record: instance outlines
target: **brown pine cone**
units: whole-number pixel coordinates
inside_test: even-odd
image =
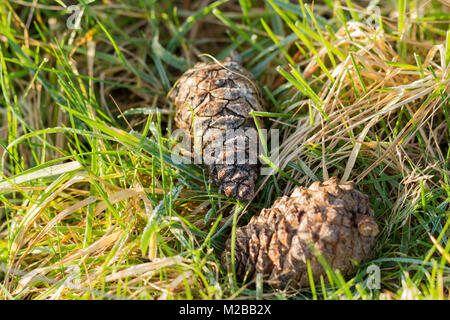
[[[254,83],[252,75],[241,66],[240,57],[237,53],[233,54],[223,62],[205,63],[197,63],[194,67],[183,74],[174,87],[170,95],[176,106],[175,120],[178,127],[184,129],[194,142],[194,146],[199,146],[202,164],[210,180],[224,191],[226,196],[247,201],[254,197],[254,188],[258,173],[257,154],[251,153],[250,149],[258,145],[256,126],[252,117],[249,112],[262,109],[258,98],[259,94],[258,89]]]
[[[360,263],[370,258],[376,235],[379,231],[368,202],[368,197],[355,189],[353,183],[339,184],[337,178],[333,178],[323,183],[315,181],[309,188],[297,187],[290,196],[284,196],[276,200],[271,209],[263,209],[259,216],[254,216],[246,226],[238,228],[236,232],[235,255],[235,267],[238,278],[242,280],[245,275],[249,270],[247,279],[251,279],[256,273],[262,273],[264,278],[272,287],[280,289],[291,288],[298,288],[309,284],[307,269],[307,260],[310,259],[312,274],[316,282],[322,274],[326,278],[324,269],[314,254],[314,251],[322,255],[333,269],[339,269],[344,276],[352,274],[357,268],[350,259]],[[231,237],[227,242],[226,249],[222,257],[222,264],[230,266],[231,256]]]

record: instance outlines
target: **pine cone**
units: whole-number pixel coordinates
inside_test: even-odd
[[[339,269],[344,276],[352,274],[357,268],[350,259],[360,263],[370,258],[378,229],[373,217],[373,212],[369,205],[367,196],[354,189],[354,183],[339,184],[337,178],[333,178],[323,183],[319,182],[313,183],[309,188],[297,187],[290,196],[284,196],[276,200],[271,209],[263,209],[259,216],[254,216],[248,224],[236,230],[235,255],[235,267],[238,278],[242,280],[247,272],[250,280],[256,273],[262,273],[264,278],[272,287],[280,289],[289,288],[298,288],[309,284],[307,269],[307,260],[310,260],[313,277],[316,282],[325,272],[314,252],[322,255],[333,269]],[[230,266],[231,256],[231,239],[228,239],[225,252],[222,257],[222,264]]]
[[[194,67],[183,74],[174,87],[170,95],[176,106],[175,120],[178,127],[184,129],[194,142],[194,146],[199,146],[201,155],[202,164],[211,182],[219,186],[226,196],[246,201],[254,197],[254,188],[258,173],[257,155],[251,151],[258,144],[256,127],[253,118],[249,113],[254,110],[262,110],[258,97],[258,89],[254,83],[252,75],[241,66],[240,56],[235,53],[223,62],[219,63],[197,63]]]

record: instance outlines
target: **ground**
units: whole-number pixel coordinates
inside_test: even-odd
[[[329,299],[448,299],[450,278],[449,209],[450,189],[449,174],[450,8],[447,1],[332,1],[238,0],[201,1],[139,0],[125,1],[34,1],[2,0],[0,7],[0,293],[2,299]],[[307,186],[334,176],[341,181],[354,180],[358,189],[368,195],[380,230],[372,260],[359,266],[356,275],[346,279],[333,270],[328,270],[328,278],[299,290],[274,290],[260,282],[238,283],[219,261],[227,239],[240,226],[298,185]],[[180,75],[197,62],[224,58],[236,49],[261,90],[265,111],[253,113],[269,129],[279,129],[279,161],[261,160],[275,169],[275,173],[258,177],[256,196],[250,204],[227,198],[208,182],[200,166],[174,162],[174,105],[166,96]],[[273,147],[277,140],[269,135],[268,146]]]

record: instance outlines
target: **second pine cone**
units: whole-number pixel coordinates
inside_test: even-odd
[[[315,282],[319,279],[320,275],[325,275],[324,269],[314,254],[315,252],[323,256],[333,269],[339,269],[344,276],[351,274],[357,269],[351,260],[362,263],[371,257],[375,238],[379,231],[368,202],[368,197],[355,189],[353,183],[339,184],[335,177],[323,183],[319,182],[313,183],[309,188],[297,187],[290,196],[284,196],[275,201],[272,208],[262,210],[259,216],[254,216],[246,226],[238,228],[236,232],[235,255],[235,266],[237,275],[241,280],[247,273],[247,279],[251,279],[256,273],[262,273],[265,281],[273,287],[281,289],[290,288],[298,288],[309,284],[306,260],[310,260],[312,272]],[[228,239],[222,262],[228,268],[231,264],[231,239]]]

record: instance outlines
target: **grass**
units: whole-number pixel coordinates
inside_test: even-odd
[[[444,1],[316,1],[179,1],[79,1],[80,29],[69,29],[66,22],[71,19],[62,1],[38,1],[0,0],[0,298],[8,299],[448,299],[450,278],[449,210],[450,56],[449,8]],[[224,243],[234,230],[282,195],[290,193],[296,184],[308,186],[315,180],[323,180],[336,175],[343,181],[354,180],[360,190],[368,194],[381,230],[372,260],[361,266],[354,277],[344,279],[339,273],[327,268],[328,278],[299,291],[275,291],[263,285],[260,277],[257,283],[236,283],[232,271],[223,269],[219,262]],[[165,96],[182,72],[200,60],[209,61],[203,52],[222,60],[235,48],[242,54],[245,67],[255,75],[262,92],[266,111],[254,114],[270,128],[280,130],[280,162],[274,165],[276,175],[259,177],[257,197],[248,205],[227,199],[209,185],[200,167],[174,161],[171,155],[178,142],[170,137],[174,129],[174,107]],[[372,264],[379,268],[380,288],[370,288]]]

